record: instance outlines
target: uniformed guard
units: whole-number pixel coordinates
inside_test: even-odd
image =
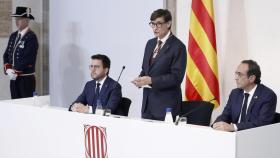
[[[3,56],[4,62],[4,72],[10,79],[10,84],[11,98],[14,99],[19,98],[32,97],[33,93],[35,90],[35,67],[36,59],[38,48],[38,41],[36,36],[34,32],[29,28],[29,24],[30,20],[34,20],[34,18],[31,14],[31,8],[27,7],[17,7],[15,13],[10,16],[15,17],[16,23],[18,30],[10,35],[8,45],[5,52]]]

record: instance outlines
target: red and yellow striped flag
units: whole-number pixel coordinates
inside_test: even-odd
[[[218,73],[217,56],[216,45],[215,28],[214,21],[213,0],[192,0],[192,5],[190,23],[189,38],[187,60],[187,66],[186,87],[185,92],[187,100],[199,100],[208,101],[214,99],[213,102],[216,108],[220,103],[219,88]]]

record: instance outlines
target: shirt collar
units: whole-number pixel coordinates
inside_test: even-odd
[[[162,42],[162,44],[164,44],[170,36],[171,35],[171,31],[167,31],[169,32],[161,39],[158,38],[157,40],[161,40]]]
[[[100,83],[100,86],[102,86],[105,81],[107,77],[107,74],[102,80],[98,82],[99,81],[96,81],[96,85],[98,83]]]
[[[27,32],[29,28],[28,25],[27,27],[22,30],[23,31],[18,30],[18,33],[22,35],[20,36],[23,37]]]
[[[254,92],[255,93],[257,86],[256,84],[255,87],[251,90],[248,92],[246,92],[244,89],[244,93],[247,93],[250,95],[248,96],[253,96]]]

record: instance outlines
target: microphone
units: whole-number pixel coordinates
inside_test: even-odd
[[[121,71],[117,80],[118,83],[120,78],[122,74],[122,73],[125,68],[125,66],[123,66]]]
[[[175,125],[178,125],[182,118],[183,117],[185,117],[194,112],[202,108],[203,107],[205,106],[198,106],[198,107],[193,109],[179,117],[175,122]],[[216,100],[215,96],[214,98],[208,101],[205,101],[211,103],[212,101]]]

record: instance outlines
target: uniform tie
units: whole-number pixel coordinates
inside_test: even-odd
[[[21,37],[21,34],[19,32],[15,40],[15,42],[13,46],[13,49],[14,51]]]
[[[17,36],[15,44],[17,44],[21,38],[21,34],[19,33]]]

